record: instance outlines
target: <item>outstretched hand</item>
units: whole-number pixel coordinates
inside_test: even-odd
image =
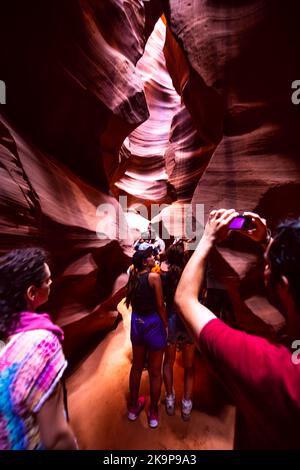
[[[250,217],[255,228],[242,232],[246,235],[253,240],[257,242],[262,243],[267,240],[268,232],[267,226],[266,219],[260,217],[258,214],[250,212],[244,212],[243,215]]]
[[[210,215],[204,231],[203,237],[213,243],[218,243],[224,240],[227,236],[230,230],[228,227],[231,221],[240,214],[234,209],[230,209],[228,210],[224,209],[220,209],[211,211]]]

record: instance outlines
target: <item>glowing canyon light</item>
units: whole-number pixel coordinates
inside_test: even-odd
[[[170,234],[176,238],[187,238],[193,240],[189,247],[191,250],[195,249],[202,236],[204,227],[204,204],[185,204],[179,205],[153,204],[149,207],[139,204],[139,213],[143,221],[147,220],[151,221],[151,225],[155,224],[160,229],[158,234],[156,227],[152,239],[156,235],[165,240],[170,239]],[[126,214],[131,211],[127,204],[127,196],[120,196],[119,201],[114,204],[110,203],[101,204],[97,207],[96,214],[98,221],[96,229],[96,234],[99,239],[109,239],[128,240],[130,237],[130,228],[127,222]],[[148,219],[149,215],[150,208],[150,220]]]

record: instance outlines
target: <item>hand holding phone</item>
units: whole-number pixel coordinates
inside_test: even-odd
[[[227,236],[230,230],[228,226],[232,221],[235,218],[240,214],[234,209],[220,209],[216,210],[213,210],[210,212],[208,220],[206,224],[203,236],[201,240],[206,240],[210,243],[218,243],[224,240]]]
[[[238,216],[230,222],[228,228],[231,230],[241,230],[243,233],[256,242],[268,244],[271,237],[269,229],[267,227],[266,220],[262,218],[257,214],[250,212],[244,212],[244,214]]]
[[[209,218],[204,230],[203,239],[207,239],[208,241],[219,242],[225,239],[230,230],[240,230],[245,235],[257,242],[266,244],[270,238],[267,234],[271,232],[267,229],[266,220],[260,217],[258,214],[250,212],[245,212],[241,215],[233,209],[226,210],[225,208],[211,211]]]

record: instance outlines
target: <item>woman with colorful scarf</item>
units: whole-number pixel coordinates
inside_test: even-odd
[[[53,324],[48,314],[34,313],[36,309],[48,300],[51,282],[51,275],[44,250],[37,248],[28,248],[15,250],[0,258],[0,338],[2,346],[0,350],[0,450],[60,449],[71,450],[77,449],[77,444],[73,433],[65,418],[62,387],[60,381],[67,365],[62,349],[63,332],[59,327]]]

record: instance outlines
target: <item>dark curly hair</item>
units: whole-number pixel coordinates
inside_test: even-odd
[[[186,258],[184,249],[184,245],[182,241],[179,241],[169,246],[169,247],[166,251],[166,259],[168,266],[169,285],[169,289],[167,303],[172,303],[174,298],[176,289],[180,279],[182,273],[186,263]]]
[[[149,255],[153,254],[153,248],[147,248],[149,249],[137,251],[134,255],[132,260],[133,262],[133,268],[131,269],[128,282],[126,286],[127,290],[125,303],[128,309],[132,301],[135,292],[139,284],[139,280],[138,273],[145,268],[144,262]]]
[[[0,337],[5,338],[13,326],[17,323],[20,312],[26,310],[27,304],[26,305],[25,293],[30,285],[41,286],[45,278],[45,269],[44,265],[48,259],[48,255],[42,248],[30,247],[31,248],[17,249],[10,252],[0,258]]]
[[[282,275],[286,276],[289,282],[290,291],[298,311],[300,312],[300,219],[295,220],[288,220],[283,222],[278,226],[274,235],[274,239],[270,247],[268,254],[269,262],[271,270],[270,279],[273,286],[277,286],[276,285]]]

